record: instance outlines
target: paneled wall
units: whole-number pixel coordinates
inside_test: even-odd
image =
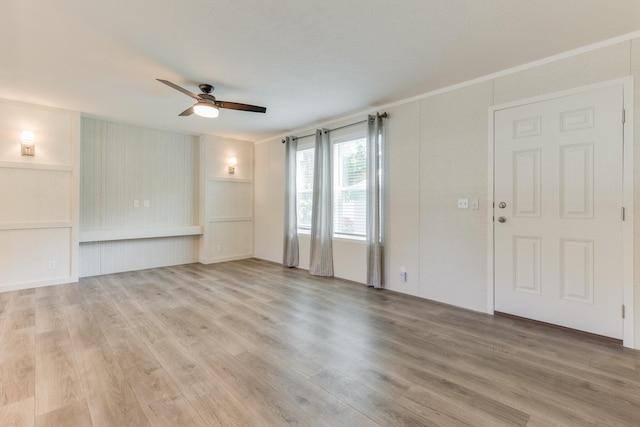
[[[0,100],[0,291],[76,281],[78,276],[77,255],[78,229],[78,166],[80,127],[80,113]],[[21,134],[24,129],[34,132],[35,156],[21,156]]]
[[[197,137],[109,122],[86,117],[82,119],[80,214],[80,252],[81,276],[87,276],[193,262],[198,261],[198,240],[202,230],[200,223],[200,143]]]
[[[201,140],[203,151],[201,166],[203,173],[203,186],[202,197],[205,202],[202,207],[202,216],[204,224],[204,232],[200,247],[200,261],[205,264],[249,257],[253,255],[253,143],[212,136],[202,136]],[[233,175],[229,173],[228,163],[231,157],[236,158],[237,162]]]
[[[385,246],[386,288],[479,311],[491,311],[488,282],[489,212],[488,188],[489,166],[488,156],[489,108],[498,104],[634,75],[636,85],[640,78],[640,39],[633,39],[573,55],[436,94],[395,104],[384,110],[391,114],[387,122],[387,173],[386,177],[387,229]],[[255,256],[281,263],[283,234],[284,148],[278,137],[256,145]],[[358,243],[340,242],[339,262],[350,269],[336,271],[336,276],[350,278],[364,277],[367,266]],[[634,137],[635,224],[640,224],[640,90],[636,87],[634,109],[635,132]],[[636,225],[635,232],[634,318],[635,346],[640,348],[640,227]],[[457,209],[457,198],[480,199],[479,209]],[[301,268],[308,266],[308,251],[301,237]],[[407,281],[401,283],[398,272],[403,268],[407,273]],[[340,125],[339,121],[323,125],[330,128]]]

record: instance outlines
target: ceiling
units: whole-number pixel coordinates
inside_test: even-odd
[[[70,109],[104,119],[191,134],[209,134],[256,141],[352,112],[400,100],[614,37],[640,30],[640,0],[604,0],[131,0],[2,0],[0,7],[0,98]],[[221,100],[267,106],[267,114],[222,110],[219,118],[178,117],[194,100],[154,80],[164,78],[197,93],[199,82],[215,85],[214,95]]]

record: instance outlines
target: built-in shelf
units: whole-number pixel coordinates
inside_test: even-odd
[[[203,235],[202,226],[184,226],[176,227],[154,228],[131,229],[111,230],[80,231],[80,243],[111,241],[121,240],[144,239],[169,237],[192,236]]]

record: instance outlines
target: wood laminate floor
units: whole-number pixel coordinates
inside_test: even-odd
[[[485,315],[340,280],[311,277],[306,271],[284,268],[276,264],[252,259],[205,266],[196,264],[87,278],[76,284],[0,293],[0,426],[336,426],[640,426],[640,352],[607,343],[510,319]]]

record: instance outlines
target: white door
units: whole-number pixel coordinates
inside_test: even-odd
[[[495,201],[494,214],[495,310],[523,317],[620,339],[623,333],[622,306],[622,278],[623,90],[622,86],[614,86],[496,111],[494,116],[495,154],[494,187]]]

